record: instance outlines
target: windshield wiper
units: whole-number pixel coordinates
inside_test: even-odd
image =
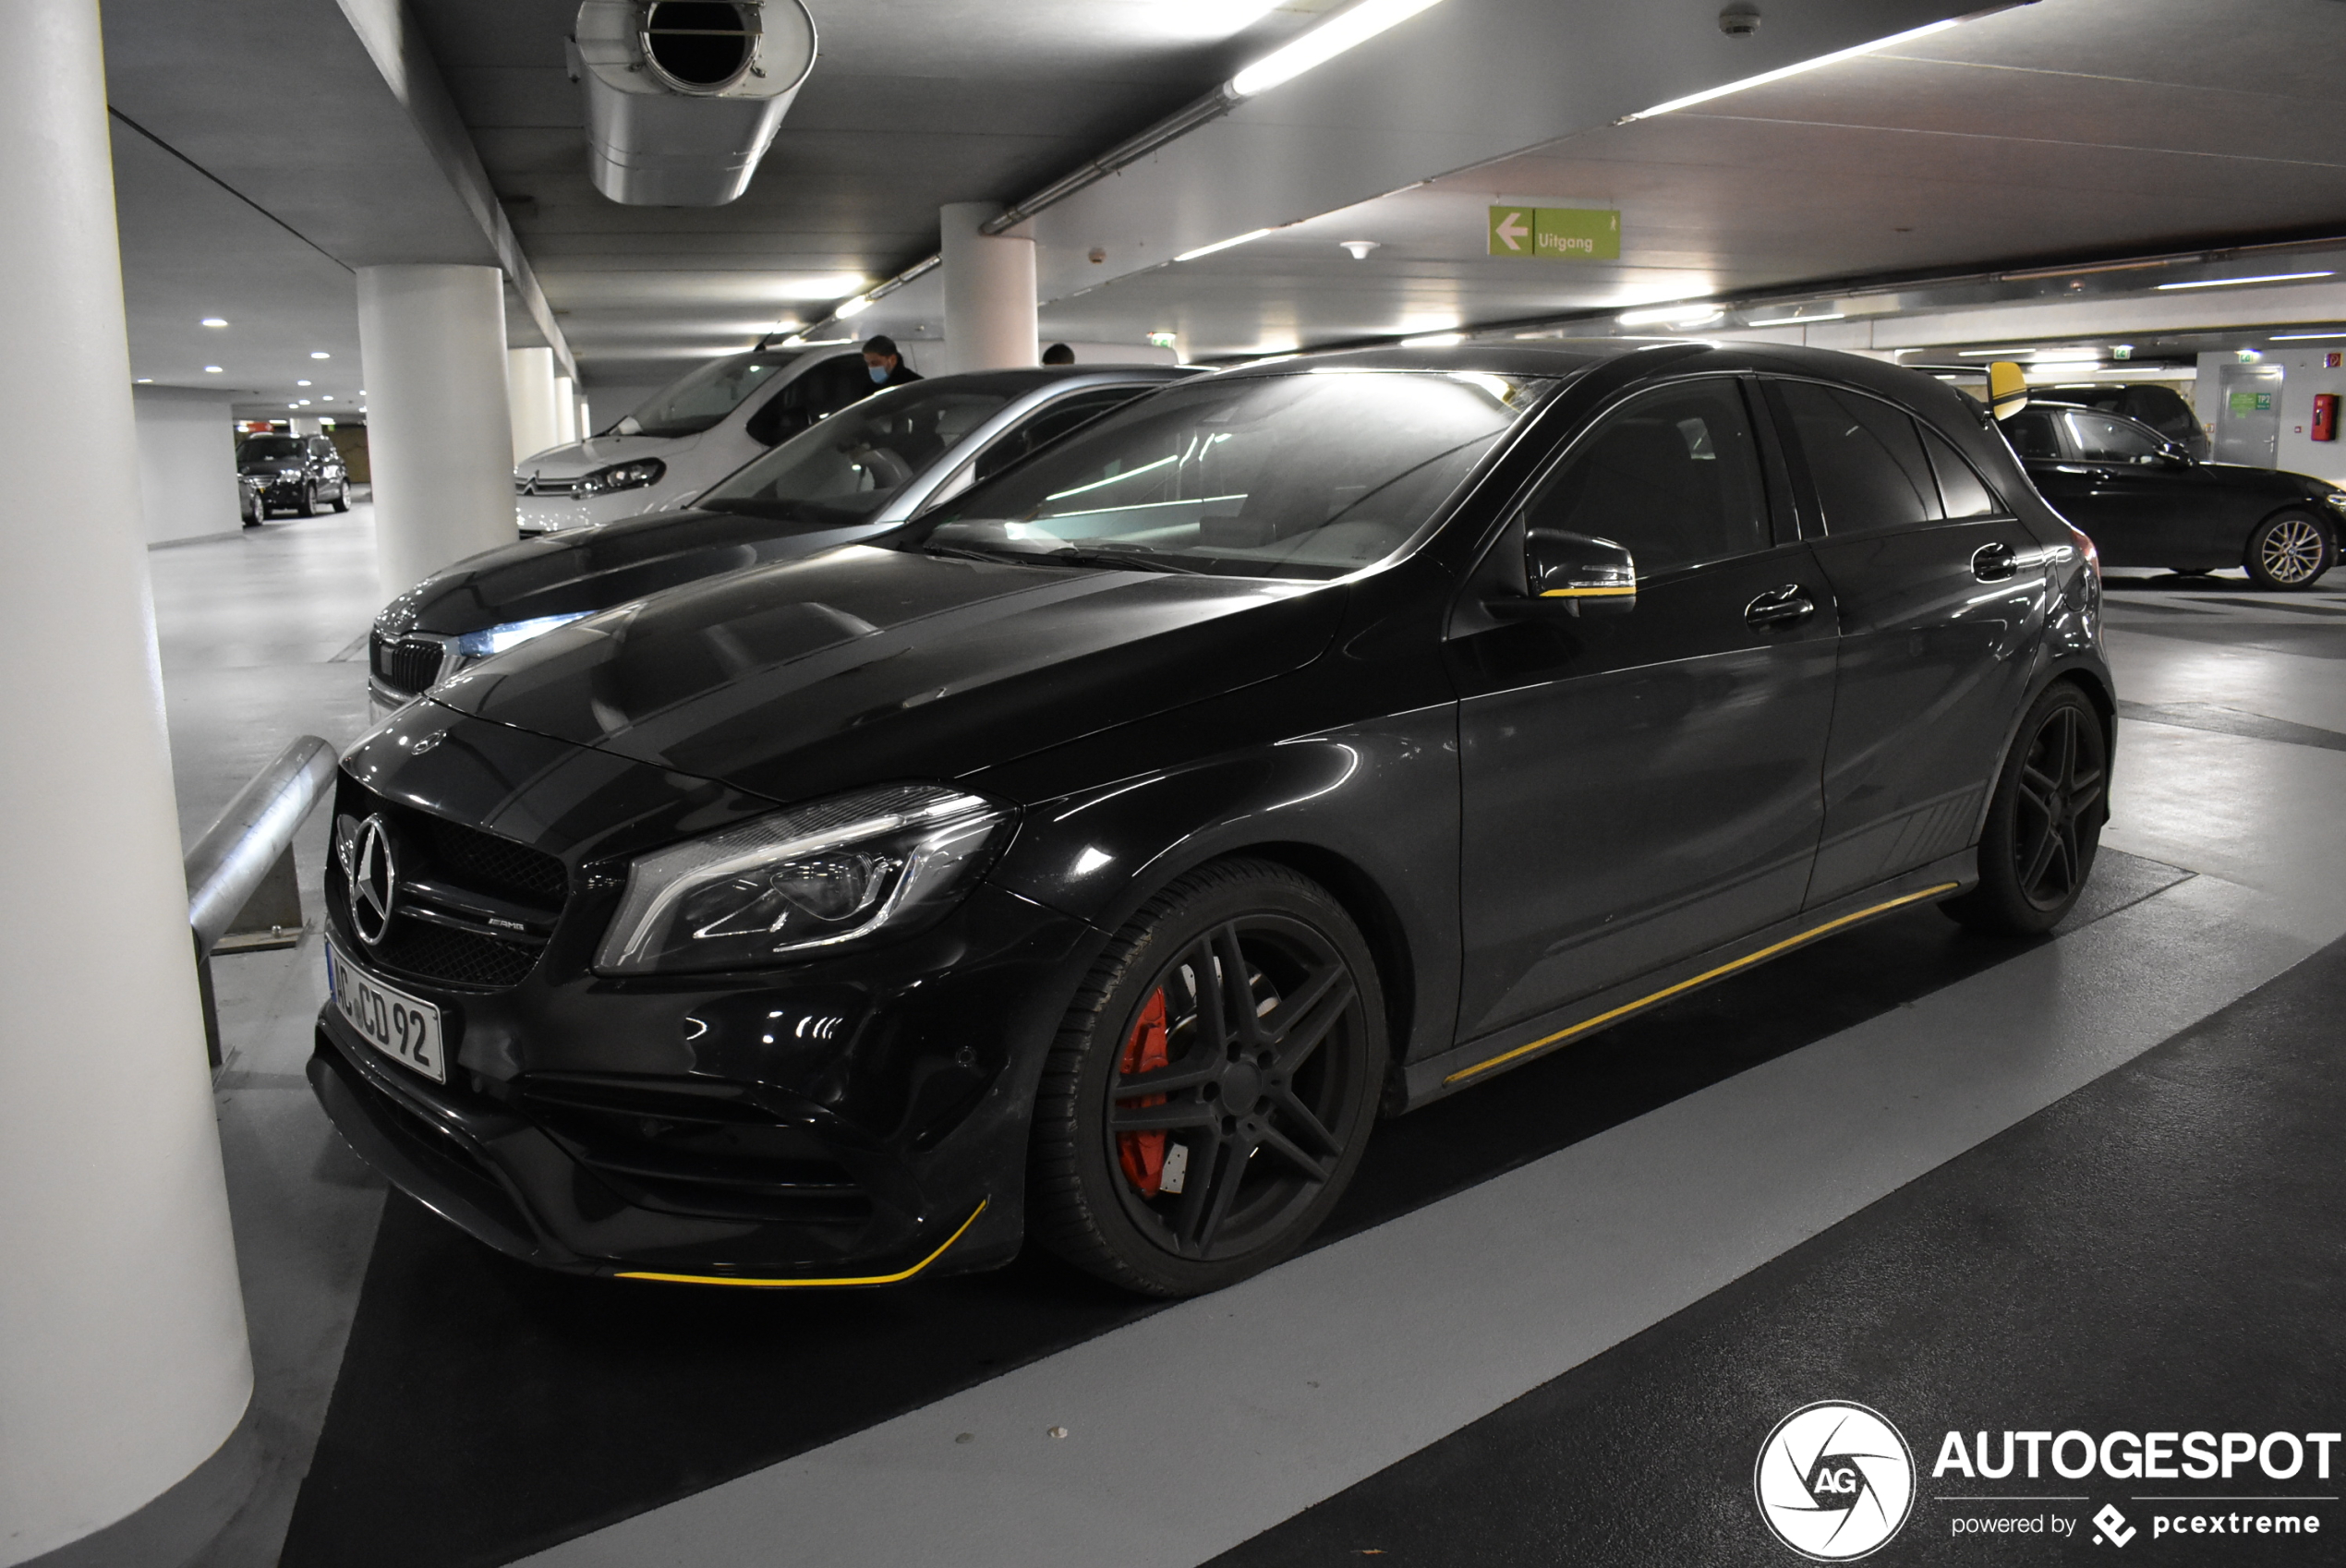
[[[1067,547],[1045,552],[1044,559],[1082,565],[1195,575],[1206,574],[1202,568],[1191,566],[1146,550],[1124,550]]]
[[[1036,558],[1034,552],[1006,548],[992,548],[972,545],[949,544],[925,541],[915,547],[920,553],[938,557],[983,561],[991,563],[1030,561]]]

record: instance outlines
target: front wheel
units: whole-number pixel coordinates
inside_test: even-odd
[[[349,509],[348,482],[345,480],[338,486],[333,506],[333,511],[337,513],[346,513]]]
[[[1046,1064],[1036,1105],[1030,1164],[1030,1225],[1039,1242],[1078,1267],[1143,1295],[1184,1296],[1221,1288],[1277,1263],[1298,1249],[1333,1209],[1358,1165],[1377,1106],[1387,1054],[1383,998],[1373,959],[1354,922],[1324,888],[1282,865],[1234,859],[1193,871],[1149,900],[1110,944],[1078,993]]]
[[[2285,511],[2265,521],[2250,535],[2243,561],[2248,574],[2258,585],[2268,590],[2293,591],[2311,587],[2335,562],[2335,546],[2329,532],[2321,520],[2304,512]]]
[[[1976,888],[1940,906],[1948,916],[1973,929],[1995,935],[2020,936],[2042,935],[2070,912],[2085,887],[2107,815],[2108,743],[2099,715],[2080,689],[2065,682],[2052,686],[2031,706],[1993,793],[1979,849],[1980,882]]]
[[[317,500],[315,486],[305,486],[302,492],[300,502],[295,510],[297,516],[306,518],[315,516],[317,510]]]

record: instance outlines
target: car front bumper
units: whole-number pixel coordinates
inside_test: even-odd
[[[326,1110],[358,1152],[403,1189],[492,1248],[541,1267],[587,1274],[768,1286],[877,1285],[1000,1265],[1020,1247],[1028,1114],[1045,1051],[1094,945],[1089,926],[1010,893],[984,887],[941,925],[871,952],[754,975],[622,984],[584,976],[483,994],[383,978],[441,1007],[449,1069],[443,1086],[376,1052],[329,1004],[321,1012],[308,1076]],[[363,955],[341,923],[329,918],[338,949]]]

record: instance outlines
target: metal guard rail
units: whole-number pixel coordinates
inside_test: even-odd
[[[336,767],[335,749],[322,738],[304,735],[288,745],[271,764],[246,785],[185,856],[189,920],[199,960],[207,959],[290,845],[296,831],[332,785]]]

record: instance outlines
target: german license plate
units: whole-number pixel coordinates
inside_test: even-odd
[[[381,1052],[438,1083],[445,1083],[445,1065],[440,1007],[385,984],[349,961],[330,940],[325,943],[328,981],[333,1003],[345,1020]]]

